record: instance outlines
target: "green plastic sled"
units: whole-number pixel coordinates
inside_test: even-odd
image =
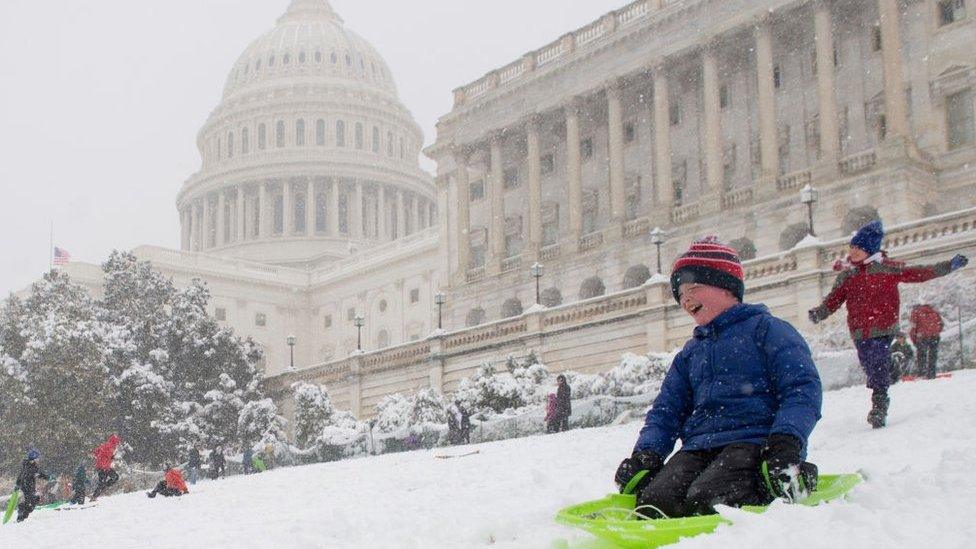
[[[635,495],[611,494],[604,498],[567,507],[557,513],[556,522],[583,529],[616,547],[637,548],[655,548],[678,542],[682,538],[713,532],[720,524],[730,524],[728,520],[718,515],[699,516],[683,518],[644,520],[638,519],[634,511]],[[803,505],[814,506],[843,496],[862,480],[859,474],[819,475],[817,490],[798,503]],[[744,510],[760,513],[766,510],[767,506],[745,506]]]
[[[6,509],[4,514],[2,518],[2,523],[5,524],[9,521],[12,516],[14,511],[17,507],[19,499],[19,490],[15,489],[12,493],[8,501]]]

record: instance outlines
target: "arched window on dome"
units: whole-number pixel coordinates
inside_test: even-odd
[[[322,119],[318,119],[316,122],[316,146],[324,146],[326,137],[325,136],[325,121]]]
[[[346,147],[345,136],[345,124],[343,120],[336,120],[336,146],[341,147]]]
[[[243,70],[245,77],[247,74],[248,76],[250,63],[249,62],[244,65],[244,72]]]
[[[295,127],[295,145],[300,147],[305,145],[305,123],[304,119],[297,119]]]
[[[279,235],[283,234],[284,212],[283,195],[279,193],[274,196],[273,203],[273,232],[275,235]]]
[[[285,146],[285,125],[284,121],[279,121],[276,123],[275,142],[277,148],[281,148]]]
[[[233,158],[234,154],[234,131],[228,132],[227,145],[227,154],[228,158]]]
[[[379,127],[373,126],[372,131],[372,152],[379,154],[380,150],[380,132]]]
[[[364,129],[362,123],[357,122],[355,128],[355,143],[356,149],[360,150],[364,149]]]
[[[270,67],[273,67],[275,64],[275,55],[273,54],[269,56],[268,65]]]
[[[392,132],[388,132],[387,137],[387,149],[388,156],[392,158],[394,155],[394,138]]]
[[[261,67],[261,60],[260,58],[256,60],[255,65],[255,71],[259,71]]]
[[[377,76],[377,72],[375,63],[372,60],[370,64],[372,74],[374,78]]]
[[[264,123],[260,123],[258,127],[258,149],[263,151],[266,147],[266,127]]]
[[[404,139],[401,137],[399,141],[399,147],[400,159],[404,159],[405,157],[405,146]]]
[[[316,64],[317,63],[321,63],[322,59],[322,52],[317,50],[314,55]]]
[[[365,65],[364,61],[362,57],[360,57],[359,60],[360,67],[363,72],[365,72]]]
[[[346,53],[345,58],[346,65],[347,67],[351,67],[352,65],[352,59],[349,53]]]
[[[304,51],[300,51],[298,59],[299,59],[299,63],[305,63],[306,59],[306,54]]]
[[[222,156],[222,142],[220,138],[218,136],[217,140],[216,153],[216,160],[220,160]]]
[[[338,59],[337,55],[335,51],[332,51],[330,55],[330,60],[333,65],[337,64]]]
[[[290,61],[290,54],[286,53],[285,53],[282,60],[284,65],[288,65]]]
[[[242,154],[249,154],[249,128],[245,127],[241,129],[241,140]]]

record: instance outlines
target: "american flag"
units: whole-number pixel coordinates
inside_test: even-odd
[[[66,250],[59,247],[54,247],[53,264],[57,266],[62,266],[68,263],[71,258],[70,253]]]

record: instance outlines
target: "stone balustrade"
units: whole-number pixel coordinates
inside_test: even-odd
[[[722,201],[723,209],[729,209],[752,203],[753,193],[753,187],[749,186],[729,191],[722,196]]]
[[[604,236],[602,232],[594,232],[589,234],[584,235],[579,239],[578,248],[579,251],[583,251],[591,249],[601,245],[604,241]]]
[[[875,150],[870,150],[851,155],[841,159],[838,163],[841,174],[846,175],[854,175],[868,170],[874,167],[877,163],[877,155]]]
[[[690,221],[699,217],[700,213],[700,206],[698,202],[674,207],[671,212],[672,222],[676,224],[681,224]]]
[[[805,185],[812,183],[812,174],[811,170],[803,170],[786,174],[777,178],[776,184],[779,191],[790,191],[802,189]]]
[[[634,238],[642,236],[648,232],[649,228],[649,221],[645,218],[641,218],[626,222],[623,228],[623,234],[625,238]]]

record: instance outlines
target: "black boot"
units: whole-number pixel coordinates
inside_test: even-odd
[[[881,428],[885,426],[890,399],[886,390],[874,390],[872,397],[872,408],[867,417],[867,422],[875,429]]]

